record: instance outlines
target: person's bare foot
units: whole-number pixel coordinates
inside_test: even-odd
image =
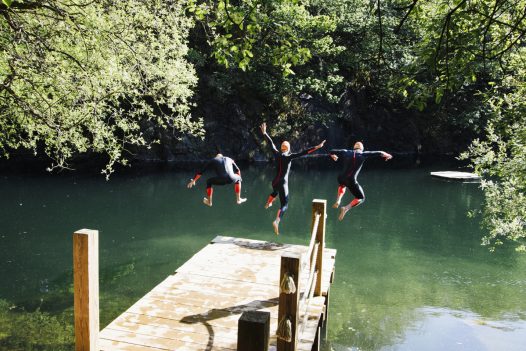
[[[338,216],[339,221],[342,221],[346,214],[350,209],[350,207],[348,206],[342,206],[340,209],[339,218]]]
[[[206,197],[203,198],[203,203],[208,206],[211,207],[212,207],[212,201],[208,200],[210,199]]]
[[[340,203],[341,202],[336,201],[338,202],[335,202],[332,206],[332,207],[337,209],[338,207],[339,209]]]
[[[247,201],[247,198],[238,198],[240,199],[236,199],[238,200],[236,201],[238,205],[243,203]]]
[[[274,231],[276,235],[279,235],[279,220],[275,220],[274,222],[273,220],[272,226],[273,224]]]
[[[272,206],[272,202],[267,202],[265,205],[265,209],[267,209]]]

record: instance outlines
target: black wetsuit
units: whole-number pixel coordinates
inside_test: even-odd
[[[277,173],[272,182],[273,191],[269,196],[276,197],[279,193],[280,204],[281,204],[279,216],[281,219],[288,206],[288,196],[289,192],[288,185],[288,178],[292,160],[308,154],[314,152],[316,149],[312,147],[297,153],[283,153],[278,150],[269,135],[265,133],[265,137],[270,144],[275,158],[275,162],[277,170]]]
[[[353,150],[339,149],[334,149],[329,151],[329,154],[333,154],[343,159],[344,163],[343,173],[338,176],[338,181],[340,185],[347,187],[354,196],[356,198],[364,200],[365,196],[362,188],[356,180],[366,158],[378,156],[382,156],[382,151],[369,151],[357,152]]]
[[[214,185],[223,185],[241,182],[242,180],[240,174],[239,176],[240,171],[237,165],[231,158],[223,156],[216,156],[207,163],[202,170],[196,174],[200,176],[206,171],[212,169],[216,172],[216,176],[207,179],[207,188],[211,188],[213,184]]]

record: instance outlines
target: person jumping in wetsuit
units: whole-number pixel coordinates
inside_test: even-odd
[[[284,141],[281,145],[281,153],[276,147],[271,138],[266,131],[266,123],[263,123],[260,127],[261,131],[271,146],[275,158],[275,162],[277,170],[277,173],[272,183],[273,192],[269,195],[265,208],[271,207],[274,200],[279,194],[279,197],[281,206],[277,213],[276,218],[273,222],[274,233],[279,236],[279,223],[288,207],[288,196],[289,192],[288,187],[288,178],[292,160],[313,152],[324,146],[325,140],[324,140],[318,145],[297,153],[290,153],[290,145],[288,141]]]
[[[344,159],[344,171],[338,177],[339,184],[336,202],[333,204],[333,208],[338,208],[347,187],[355,198],[346,206],[341,207],[338,219],[341,221],[350,209],[359,205],[364,202],[365,196],[362,188],[356,180],[365,160],[370,157],[378,156],[382,157],[387,161],[391,159],[393,156],[383,151],[363,151],[365,146],[360,142],[355,142],[353,150],[339,149],[333,149],[329,151],[329,155],[335,162],[340,157]]]
[[[241,198],[241,181],[242,181],[240,169],[232,159],[221,154],[218,154],[208,162],[201,171],[197,172],[193,179],[187,184],[188,189],[196,185],[196,181],[200,178],[205,171],[212,169],[216,172],[216,176],[207,179],[207,186],[206,190],[207,196],[203,199],[203,203],[208,206],[212,206],[213,192],[213,185],[219,185],[234,184],[234,188],[236,196],[236,201],[238,205],[248,200],[245,198]]]

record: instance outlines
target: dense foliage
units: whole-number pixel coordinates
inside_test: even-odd
[[[193,22],[183,15],[181,1],[112,1],[80,2],[65,0],[35,1],[4,1],[0,6],[0,82],[0,148],[6,155],[10,149],[25,148],[37,152],[42,150],[54,160],[52,167],[66,167],[72,156],[90,151],[107,154],[107,165],[103,172],[109,176],[115,162],[126,163],[126,149],[132,145],[145,146],[155,141],[145,137],[142,128],[150,123],[188,133],[198,134],[201,130],[200,123],[191,120],[189,113],[192,90],[197,80],[193,67],[186,60],[188,31]]]
[[[475,139],[468,151],[460,156],[465,159],[470,159],[475,171],[484,177],[482,187],[484,191],[486,203],[483,211],[483,222],[490,231],[484,238],[484,243],[494,249],[496,245],[502,245],[506,238],[517,244],[518,251],[526,251],[526,104],[525,100],[526,92],[526,66],[522,60],[526,55],[526,48],[521,48],[510,60],[509,72],[485,94],[486,104],[490,110],[492,116],[491,121],[486,129],[486,138],[482,140]]]
[[[470,107],[450,118],[463,127],[473,123],[486,130],[486,136],[482,141],[475,139],[468,152],[463,154],[463,158],[469,158],[476,172],[483,176],[482,188],[485,194],[484,222],[490,233],[484,238],[484,243],[492,247],[502,244],[505,238],[517,244],[517,250],[526,251],[526,167],[525,162],[526,152],[526,124],[524,103],[526,78],[526,48],[522,42],[526,29],[526,1],[457,0],[433,3],[413,1],[412,10],[418,12],[411,17],[420,29],[420,40],[416,48],[416,58],[410,67],[422,67],[433,74],[435,81],[424,80],[415,75],[406,77],[408,90],[412,89],[415,101],[426,101],[433,95],[437,105],[446,94],[453,100],[471,102]]]

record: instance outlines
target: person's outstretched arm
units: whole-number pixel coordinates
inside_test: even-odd
[[[275,153],[279,153],[279,151],[278,150],[273,142],[272,138],[267,134],[266,129],[266,123],[262,123],[260,127],[260,129],[267,140],[271,146],[273,152]]]
[[[326,141],[327,140],[323,140],[321,143],[313,147],[308,148],[300,152],[291,154],[291,158],[297,158],[314,152],[319,149],[323,147]]]
[[[338,161],[338,158],[342,156],[344,154],[348,152],[350,150],[344,149],[330,149],[328,153],[331,158],[335,161]]]
[[[386,152],[382,151],[365,151],[362,153],[366,158],[378,156],[384,158],[385,161],[391,160],[393,156],[390,154]]]
[[[196,185],[197,180],[201,177],[204,172],[210,167],[211,163],[211,161],[210,161],[205,164],[205,166],[201,169],[203,170],[198,171],[195,175],[190,181],[187,185],[187,188],[191,188]]]

